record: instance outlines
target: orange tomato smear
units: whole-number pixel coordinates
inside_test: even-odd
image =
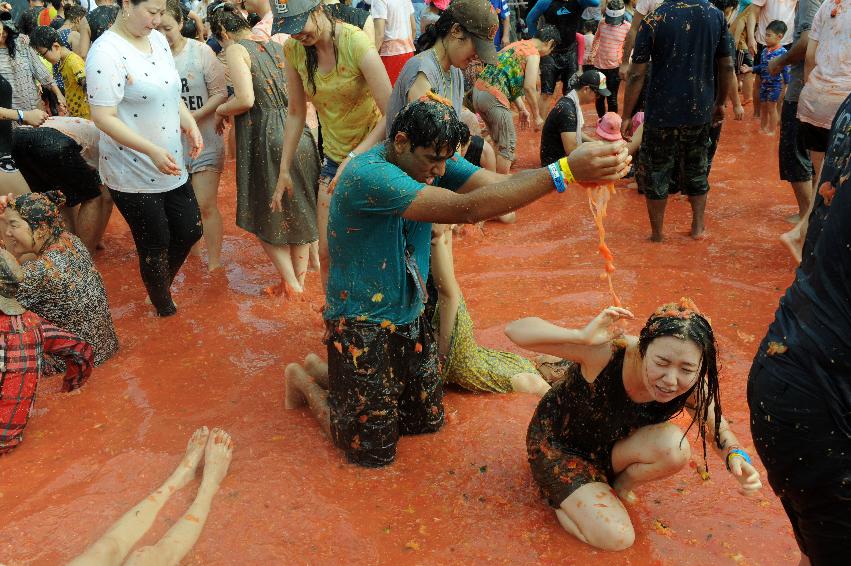
[[[614,256],[605,241],[605,233],[604,219],[606,215],[607,205],[609,200],[614,193],[615,189],[613,184],[599,185],[587,188],[589,206],[599,235],[599,243],[598,250],[605,262],[604,267],[605,271],[601,276],[607,279],[609,290],[613,300],[614,306],[622,307],[622,303],[614,288],[611,274],[615,271]]]

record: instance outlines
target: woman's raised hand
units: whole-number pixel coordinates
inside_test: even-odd
[[[614,324],[622,318],[634,319],[634,315],[628,310],[623,308],[611,306],[606,308],[589,323],[582,331],[583,342],[587,345],[593,346],[602,345],[615,339],[621,337],[624,333],[623,329]]]

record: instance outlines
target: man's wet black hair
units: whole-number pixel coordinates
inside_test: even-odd
[[[781,38],[785,35],[788,29],[786,23],[780,20],[773,20],[767,25],[766,30],[774,33],[781,36]]]
[[[549,41],[555,41],[554,45],[557,46],[561,43],[562,39],[560,33],[556,27],[552,25],[547,24],[540,27],[535,37],[542,42],[546,43]]]
[[[54,43],[60,43],[58,32],[53,28],[49,26],[38,26],[32,33],[30,36],[30,46],[34,49],[42,48],[43,49],[49,50],[53,47]]]
[[[405,133],[411,144],[411,152],[418,147],[433,148],[441,152],[451,148],[453,154],[457,148],[468,141],[470,135],[469,128],[461,122],[453,108],[441,102],[424,97],[408,104],[399,112],[393,122],[389,137],[391,141],[395,139],[397,133],[401,132]]]

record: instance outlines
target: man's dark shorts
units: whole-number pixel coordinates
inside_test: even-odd
[[[827,149],[830,131],[829,129],[819,127],[806,122],[799,122],[799,133],[803,146],[810,151],[816,151],[822,153],[826,153]]]
[[[751,431],[754,444],[764,465],[769,483],[779,498],[788,516],[801,551],[807,555],[813,565],[847,565],[851,540],[851,440],[838,429],[826,404],[811,387],[794,384],[819,383],[806,373],[823,370],[784,367],[782,361],[772,359],[764,365],[756,360],[752,366],[748,382],[748,399],[751,415]],[[799,377],[791,380],[787,378],[797,372]]]
[[[577,52],[577,46],[574,42],[571,47],[563,51],[553,52],[551,55],[541,58],[540,64],[541,82],[541,90],[542,94],[549,95],[554,94],[557,81],[562,81],[562,95],[567,94],[568,90],[567,86],[570,79],[578,71]]]
[[[101,180],[98,171],[90,166],[81,155],[82,148],[78,143],[58,130],[47,127],[38,128],[17,128],[13,130],[12,155],[19,169],[33,192],[61,191],[65,197],[67,206],[72,207],[100,196]]]
[[[393,463],[399,436],[435,432],[442,427],[444,419],[442,382],[438,370],[437,347],[430,324],[422,315],[413,323],[401,326],[351,321],[326,321],[325,339],[328,355],[330,420],[332,439],[335,445],[345,452],[350,462],[367,467],[379,467]]]
[[[779,167],[781,180],[789,182],[804,182],[813,179],[813,166],[809,156],[809,152],[804,144],[803,138],[800,134],[800,122],[797,118],[798,101],[784,101],[781,108],[779,150]]]
[[[708,179],[709,159],[708,151],[711,144],[709,123],[697,126],[687,126],[671,128],[656,128],[645,126],[638,159],[636,178],[639,190],[650,200],[662,200],[667,198],[670,189],[677,189],[689,196],[699,196],[707,193],[709,189]],[[679,184],[675,188],[670,185],[675,181]]]

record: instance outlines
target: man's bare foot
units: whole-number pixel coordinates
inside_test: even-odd
[[[693,229],[690,233],[691,238],[697,241],[701,241],[705,240],[709,237],[709,233],[704,229],[700,228],[702,229],[697,230]]]
[[[649,236],[649,241],[656,243],[662,242],[663,238],[662,234],[651,234],[650,238]]]
[[[295,363],[291,363],[285,369],[285,409],[289,410],[298,408],[307,405],[307,397],[305,392],[305,388],[308,384],[311,378],[299,364]]]
[[[784,244],[795,260],[800,263],[802,259],[802,247],[803,243],[801,237],[800,231],[797,226],[795,228],[783,234],[779,237],[780,241]]]
[[[202,483],[202,487],[217,488],[226,475],[232,458],[233,442],[229,434],[223,430],[218,428],[214,428],[209,436],[204,454],[205,462]]]
[[[327,390],[329,387],[329,382],[328,367],[327,363],[314,353],[310,353],[305,357],[304,364],[304,368],[307,372],[320,387]]]
[[[207,427],[204,426],[194,431],[189,440],[185,454],[180,464],[171,477],[175,482],[175,488],[180,489],[186,486],[194,477],[204,452],[210,434]]]
[[[789,223],[796,225],[800,222],[801,218],[801,214],[794,214],[785,217],[784,220]]]

